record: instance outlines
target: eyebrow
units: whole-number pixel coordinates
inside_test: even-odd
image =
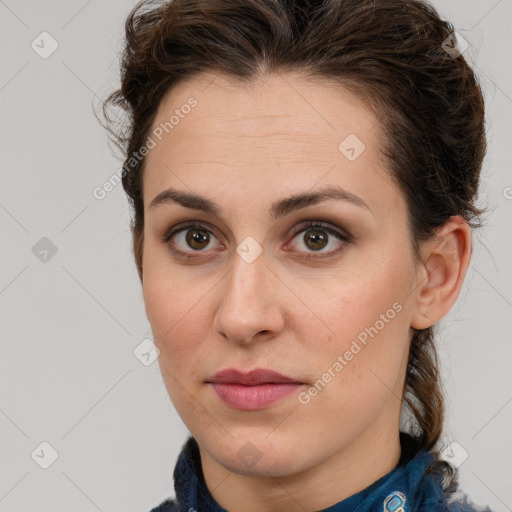
[[[338,186],[328,185],[314,192],[308,192],[296,194],[283,198],[274,202],[271,206],[269,211],[272,218],[277,219],[286,215],[293,211],[305,208],[309,206],[317,204],[321,202],[334,199],[348,202],[363,209],[367,210],[373,215],[372,211],[365,201],[358,196]],[[183,192],[172,188],[169,188],[159,193],[150,203],[149,209],[152,209],[160,205],[170,203],[177,203],[184,207],[201,211],[219,216],[221,215],[222,211],[220,207],[205,197],[195,194]]]

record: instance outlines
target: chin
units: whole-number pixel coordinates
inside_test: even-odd
[[[222,439],[215,439],[207,438],[205,443],[200,445],[206,449],[217,462],[230,471],[241,475],[266,477],[270,476],[279,477],[302,471],[308,463],[300,457],[304,452],[296,449],[301,443],[293,441],[289,434],[280,439],[275,437],[270,439],[269,433],[272,429],[262,428],[258,432],[225,434]]]

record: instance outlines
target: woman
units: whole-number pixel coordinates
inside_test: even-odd
[[[419,0],[327,0],[323,2],[280,0],[176,0],[164,3],[143,2],[134,9],[126,22],[126,46],[122,58],[121,88],[105,102],[104,111],[119,105],[131,116],[127,132],[107,126],[125,153],[123,185],[133,207],[133,249],[168,396],[192,435],[184,445],[174,471],[176,500],[167,500],[152,511],[416,511],[476,511],[457,490],[457,470],[441,458],[439,442],[443,426],[443,401],[433,334],[434,325],[448,313],[458,298],[471,257],[471,232],[483,211],[475,206],[481,166],[485,154],[484,103],[478,82],[457,46],[452,25],[440,19],[434,8]]]

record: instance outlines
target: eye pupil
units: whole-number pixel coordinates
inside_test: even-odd
[[[187,231],[186,240],[189,245],[192,249],[198,250],[203,248],[208,245],[210,237],[206,231],[196,229],[192,229]],[[197,245],[195,244],[199,244],[199,248]]]
[[[327,242],[327,236],[324,231],[316,230],[308,230],[304,236],[304,242],[310,249],[317,250],[324,248]]]

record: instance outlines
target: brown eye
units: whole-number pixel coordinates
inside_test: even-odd
[[[185,240],[189,247],[195,250],[199,250],[203,249],[208,246],[208,244],[210,241],[210,237],[207,230],[200,229],[202,230],[196,229],[190,229],[186,231]]]
[[[328,236],[325,231],[319,230],[308,230],[303,237],[304,242],[306,246],[313,250],[321,250],[327,245],[328,241]]]
[[[193,223],[191,224],[182,224],[174,227],[163,237],[163,241],[177,258],[190,259],[209,254],[211,249],[216,249],[214,241],[217,241],[217,248],[223,249],[224,246],[207,227],[200,224]]]
[[[299,253],[300,258],[310,259],[333,256],[342,252],[351,242],[348,236],[337,230],[318,222],[311,222],[295,233],[294,238],[299,240],[299,243],[295,243],[298,249],[291,252]],[[332,250],[323,250],[327,247]],[[298,237],[303,233],[302,238]]]

